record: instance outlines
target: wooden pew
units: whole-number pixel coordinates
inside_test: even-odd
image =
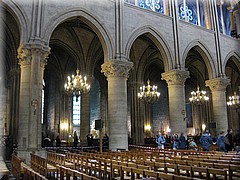
[[[14,154],[12,154],[11,157],[12,173],[16,179],[20,179],[21,175],[23,172],[21,167],[21,163],[25,161],[24,160],[16,155]]]
[[[48,177],[49,172],[51,177],[51,173],[57,173],[57,168],[55,166],[48,164],[47,159],[44,158],[31,153],[31,159],[30,164],[31,162],[31,168],[35,171],[46,177]]]
[[[39,173],[35,171],[24,163],[22,161],[21,166],[21,168],[23,172],[23,176],[22,179],[25,180],[31,180],[29,179],[34,180],[47,180],[47,178]]]

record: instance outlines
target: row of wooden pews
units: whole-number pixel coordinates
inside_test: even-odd
[[[228,153],[208,152],[203,152],[199,153],[187,150],[175,153],[175,151],[168,150],[146,149],[146,152],[142,147],[140,151],[137,148],[131,151],[117,152],[83,152],[73,153],[69,152],[63,154],[55,152],[47,152],[47,158],[40,157],[34,154],[31,154],[31,166],[30,170],[25,168],[29,175],[33,177],[35,176],[41,178],[50,178],[53,173],[54,178],[63,180],[64,179],[100,179],[104,180],[111,179],[165,179],[169,180],[200,179],[240,179],[240,156],[235,152]],[[20,162],[22,171],[24,164]],[[33,176],[34,172],[38,174]]]
[[[25,160],[19,157],[15,154],[12,154],[11,159],[12,169],[12,173],[14,176],[16,180],[21,180],[19,179],[28,180],[47,180],[47,178],[36,171],[29,166],[25,164]]]
[[[234,179],[232,178],[239,179],[239,163],[238,159],[239,155],[229,154],[218,154],[219,158],[215,158],[215,162],[205,162],[211,160],[211,155],[206,159],[196,159],[197,156],[202,156],[198,154],[195,158],[194,155],[186,156],[178,156],[176,157],[171,154],[171,156],[163,156],[160,151],[158,156],[155,152],[151,153],[142,151],[134,152],[119,152],[97,153],[92,154],[90,153],[71,154],[65,155],[71,157],[78,163],[76,167],[86,166],[83,169],[79,168],[80,171],[89,168],[91,169],[94,163],[90,163],[90,161],[96,160],[97,164],[108,164],[98,169],[105,169],[107,174],[113,175],[113,171],[111,167],[117,166],[126,167],[136,169],[140,169],[141,165],[145,165],[145,171],[155,171],[167,174],[177,175],[194,178],[195,177],[202,178],[204,173],[204,178],[208,179],[208,178]],[[223,156],[228,156],[226,160],[221,160],[221,157],[225,157]],[[103,158],[101,159],[102,163],[97,162],[99,157]],[[154,156],[150,156],[150,154],[155,154]],[[179,172],[187,172],[183,174]],[[188,159],[183,160],[187,157]]]

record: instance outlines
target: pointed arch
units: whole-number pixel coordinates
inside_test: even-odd
[[[189,52],[192,48],[195,48],[199,53],[202,57],[205,64],[206,64],[207,70],[209,77],[209,79],[215,78],[217,74],[215,66],[216,68],[217,66],[214,62],[211,54],[210,51],[204,43],[199,40],[195,40],[191,42],[190,42],[186,48],[185,49],[183,53],[182,60],[183,63],[181,64],[186,64],[186,59]]]
[[[30,36],[29,33],[30,26],[29,22],[30,22],[28,18],[27,19],[27,14],[20,8],[16,2],[10,1],[4,2],[7,0],[3,0],[0,4],[0,8],[2,6],[8,10],[17,22],[20,34],[20,43],[22,42],[26,42],[30,39],[29,36]],[[2,3],[4,4],[1,4]]]
[[[129,58],[130,56],[130,51],[133,44],[136,39],[140,36],[144,34],[150,34],[149,38],[154,42],[161,54],[163,58],[164,66],[165,71],[168,71],[172,69],[173,67],[173,57],[170,47],[167,43],[167,42],[161,34],[161,33],[157,31],[157,30],[150,26],[144,26],[134,31],[126,44],[125,51],[126,56]]]
[[[104,26],[97,17],[91,14],[85,10],[80,8],[73,8],[75,9],[70,9],[66,11],[60,13],[52,17],[46,25],[47,29],[43,32],[43,39],[47,42],[49,42],[52,34],[56,27],[61,23],[66,20],[70,18],[79,17],[81,17],[84,22],[92,28],[97,35],[102,45],[104,53],[104,56],[105,60],[111,59],[113,55],[113,42],[110,36],[110,34]]]
[[[232,51],[228,53],[225,58],[223,64],[224,73],[226,73],[225,70],[226,72],[226,67],[227,63],[229,60],[229,59],[233,57],[233,61],[236,65],[238,68],[239,70],[240,68],[240,55],[235,52],[236,51]]]

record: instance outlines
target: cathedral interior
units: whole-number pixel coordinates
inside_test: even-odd
[[[114,151],[118,148],[127,149],[129,144],[144,145],[149,140],[154,139],[159,132],[169,136],[183,132],[187,136],[201,135],[208,128],[215,137],[222,131],[233,130],[233,135],[240,127],[240,26],[240,2],[235,0],[226,1],[222,0],[179,0],[175,1],[165,0],[152,1],[148,0],[105,0],[101,1],[89,0],[58,2],[53,0],[49,1],[39,0],[35,1],[11,0],[1,0],[0,5],[0,40],[0,117],[0,133],[2,154],[6,159],[7,144],[11,152],[15,149],[25,158],[25,153],[40,150],[44,147],[44,139],[49,138],[54,147],[56,137],[59,136],[63,146],[72,146],[75,130],[79,138],[79,146],[87,146],[87,134],[92,134],[95,139],[99,139],[100,135],[96,127],[95,121],[100,119],[102,128],[101,133],[109,135],[109,149]],[[76,69],[81,75],[81,89],[76,89]],[[151,87],[150,91],[156,91],[151,95],[147,94],[148,81],[151,86],[157,86],[157,90]],[[156,97],[156,92],[161,94]]]

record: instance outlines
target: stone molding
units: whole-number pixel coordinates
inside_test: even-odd
[[[224,78],[216,78],[214,79],[213,79],[205,81],[206,82],[206,86],[210,88],[212,92],[213,91],[226,91],[226,87],[230,84],[230,79]]]
[[[167,85],[182,85],[182,86],[184,85],[187,78],[189,78],[189,71],[177,70],[172,70],[161,74],[162,76],[162,80],[167,80],[165,81],[169,84]]]
[[[36,43],[33,42],[29,43],[21,44],[18,49],[18,55],[19,63],[18,63],[20,66],[21,67],[28,65],[31,65],[32,58],[33,54],[37,54],[35,55],[40,56],[40,67],[44,68],[47,63],[47,59],[49,54],[50,54],[50,47],[47,46],[42,43]]]
[[[125,77],[127,80],[129,72],[133,67],[133,63],[128,61],[116,60],[109,60],[107,61],[102,65],[101,66],[102,70],[100,71],[103,72],[106,77],[108,78],[114,76],[116,76]]]

